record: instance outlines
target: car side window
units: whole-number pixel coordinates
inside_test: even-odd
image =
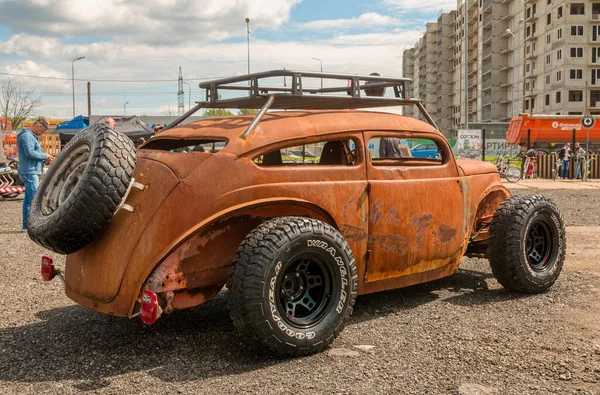
[[[269,152],[254,159],[255,163],[260,166],[285,166],[304,165],[327,166],[345,166],[354,165],[356,161],[355,150],[356,144],[351,140],[333,140],[306,144],[293,146]]]
[[[434,140],[418,138],[404,138],[385,136],[371,138],[368,145],[372,164],[375,166],[417,166],[438,165],[442,165],[442,150]]]

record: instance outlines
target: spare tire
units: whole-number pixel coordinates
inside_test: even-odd
[[[128,189],[134,173],[136,156],[134,145],[128,137],[104,124],[97,124],[81,131],[62,150],[42,180],[32,202],[27,222],[28,233],[30,238],[37,243],[60,254],[69,254],[77,251],[89,244],[107,225],[117,210]]]

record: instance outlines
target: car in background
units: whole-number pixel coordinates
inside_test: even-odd
[[[415,158],[434,159],[438,156],[438,147],[432,142],[428,142],[426,143],[421,143],[410,149],[411,155]]]

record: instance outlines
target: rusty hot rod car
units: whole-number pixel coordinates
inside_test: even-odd
[[[63,275],[67,296],[79,304],[103,313],[127,317],[139,316],[150,324],[163,314],[200,305],[227,287],[227,304],[234,324],[250,343],[283,355],[301,355],[321,351],[331,344],[351,314],[356,296],[435,280],[456,273],[463,255],[488,256],[495,277],[505,288],[533,294],[547,290],[557,279],[564,261],[566,245],[563,219],[555,205],[543,196],[510,196],[493,165],[479,161],[455,161],[448,143],[418,100],[403,97],[409,80],[369,76],[293,72],[288,70],[262,73],[201,84],[208,96],[186,115],[204,107],[261,109],[257,115],[206,119],[182,126],[183,116],[135,151],[129,140],[107,126],[98,125],[79,133],[65,148],[46,175],[32,204],[28,227],[32,240],[67,257],[64,272],[54,266],[49,256],[42,259],[42,273],[45,279]],[[416,105],[429,123],[395,114],[347,110],[381,106]],[[437,146],[437,155],[431,158],[411,157],[410,144],[415,141]],[[326,78],[344,83],[342,87],[302,88],[307,78]],[[261,87],[262,81],[284,76],[292,80],[291,87]],[[250,91],[241,98],[221,100],[218,92],[226,89]],[[394,97],[364,95],[387,88],[393,88]]]

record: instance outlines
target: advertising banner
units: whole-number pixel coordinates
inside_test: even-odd
[[[460,159],[473,159],[477,160],[481,159],[482,143],[482,131],[478,129],[472,129],[470,130],[458,130],[458,135],[456,143],[454,147],[454,154]]]

